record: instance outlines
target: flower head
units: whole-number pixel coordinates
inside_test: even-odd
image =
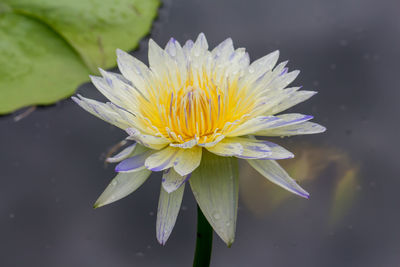
[[[81,107],[98,117],[126,131],[129,139],[136,142],[107,161],[120,163],[116,166],[117,175],[96,202],[96,207],[111,203],[135,191],[149,176],[152,171],[163,171],[162,183],[157,218],[157,239],[164,245],[172,230],[181,204],[185,182],[189,181],[195,197],[204,214],[217,233],[228,245],[233,242],[235,233],[238,193],[237,158],[244,159],[267,179],[298,195],[308,198],[309,194],[296,183],[274,160],[290,158],[295,156],[283,147],[265,140],[258,140],[254,136],[287,136],[325,132],[324,127],[310,121],[312,116],[295,113],[275,115],[313,96],[314,91],[301,91],[299,87],[286,88],[298,75],[299,71],[288,72],[285,62],[276,65],[280,52],[275,51],[251,63],[245,48],[234,49],[231,39],[227,39],[210,51],[204,34],[200,34],[195,42],[188,40],[183,47],[173,37],[162,50],[152,39],[149,43],[149,67],[125,52],[117,50],[118,66],[122,75],[101,70],[102,77],[91,77],[93,83],[111,102],[102,103],[80,96],[73,98]]]

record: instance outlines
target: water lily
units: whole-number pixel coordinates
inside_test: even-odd
[[[284,148],[269,141],[258,139],[254,136],[287,136],[325,132],[324,127],[310,121],[312,116],[295,113],[277,114],[313,96],[317,92],[300,90],[301,87],[287,87],[298,75],[299,71],[288,72],[285,62],[276,65],[280,52],[275,51],[251,63],[248,53],[242,48],[234,49],[231,38],[224,41],[210,51],[204,34],[200,34],[195,42],[189,40],[182,46],[172,37],[163,50],[153,40],[149,41],[149,67],[125,52],[117,50],[117,60],[120,74],[100,70],[102,77],[91,77],[93,83],[111,102],[104,103],[78,96],[73,98],[82,108],[96,116],[126,131],[128,140],[136,141],[113,157],[108,158],[108,162],[119,162],[116,167],[117,175],[96,202],[95,207],[106,205],[127,196],[143,184],[153,171],[163,172],[157,217],[157,240],[164,245],[174,226],[180,207],[186,182],[188,181],[200,209],[217,234],[229,245],[234,241],[238,200],[238,180],[237,161],[242,158],[270,181],[304,198],[308,198],[309,194],[295,182],[275,160],[293,158],[293,154]]]

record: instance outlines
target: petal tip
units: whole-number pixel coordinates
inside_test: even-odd
[[[114,170],[117,172],[119,172],[123,171],[122,164],[121,166],[122,163],[122,162],[118,164],[118,166],[117,164]]]
[[[123,54],[127,53],[119,48],[118,49],[117,47],[116,52],[117,57],[121,55],[125,55]]]
[[[105,203],[99,203],[97,200],[96,202],[93,206],[93,209],[97,209],[105,205],[103,204]]]
[[[167,241],[167,240],[168,239],[164,240],[164,237],[159,237],[161,236],[157,235],[157,240],[160,245],[165,246]]]
[[[306,191],[302,191],[304,192],[297,192],[297,194],[301,197],[306,198],[304,199],[309,199],[310,198],[310,194]]]
[[[175,188],[169,187],[163,182],[162,185],[163,189],[169,194],[175,191],[177,188],[173,189]]]

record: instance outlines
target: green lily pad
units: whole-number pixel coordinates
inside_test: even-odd
[[[115,49],[119,48],[123,50],[131,50],[135,48],[140,40],[149,30],[159,5],[159,0],[11,0],[0,0],[0,114],[6,114],[24,106],[53,103],[72,94],[76,89],[78,85],[87,80],[90,73],[97,73],[97,67],[108,68],[115,66],[116,62]]]

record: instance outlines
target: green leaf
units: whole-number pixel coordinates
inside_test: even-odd
[[[0,0],[0,114],[8,113],[24,106],[42,104],[50,104],[70,95],[74,92],[77,86],[88,79],[89,73],[97,72],[97,67],[108,68],[116,65],[115,49],[130,50],[135,48],[140,40],[149,30],[159,4],[159,0],[10,0]]]
[[[205,216],[215,231],[228,246],[232,244],[234,240],[236,225],[238,198],[238,172],[237,159],[229,157],[221,157],[213,154],[204,149],[201,164],[193,173],[189,181],[194,195],[199,206]]]

